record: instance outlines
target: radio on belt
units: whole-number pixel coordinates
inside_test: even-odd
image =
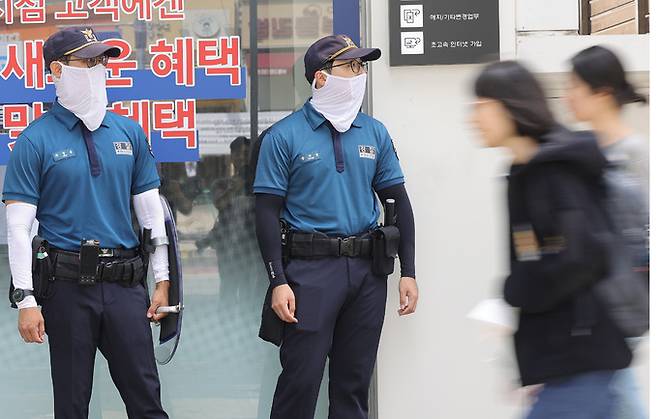
[[[95,285],[97,280],[100,254],[100,244],[98,240],[82,240],[79,256],[80,258],[80,266],[79,285]]]

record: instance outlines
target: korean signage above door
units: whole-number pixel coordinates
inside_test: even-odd
[[[242,67],[240,37],[219,35],[216,30],[209,37],[197,36],[193,37],[168,34],[157,39],[146,36],[146,25],[165,25],[178,28],[187,18],[183,0],[145,0],[139,1],[73,0],[49,5],[43,0],[24,1],[14,0],[0,0],[0,78],[0,166],[7,163],[12,149],[20,134],[30,122],[43,114],[55,98],[55,90],[52,77],[43,66],[43,38],[64,26],[88,26],[93,28],[102,40],[119,48],[123,52],[115,59],[110,59],[107,67],[108,109],[139,122],[150,140],[156,159],[160,162],[194,161],[199,159],[199,145],[196,117],[196,101],[206,99],[244,99],[246,95],[246,69]]]
[[[390,44],[390,62],[391,66],[446,64],[467,64],[493,61],[499,59],[499,0],[389,0]]]

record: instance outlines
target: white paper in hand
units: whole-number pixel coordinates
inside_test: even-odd
[[[508,305],[503,299],[498,298],[496,299],[487,299],[480,302],[471,310],[467,316],[467,318],[503,328],[510,332],[516,331],[518,320],[518,310]]]

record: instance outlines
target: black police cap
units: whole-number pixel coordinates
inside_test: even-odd
[[[360,59],[363,61],[375,61],[381,57],[381,50],[377,48],[359,48],[347,35],[332,35],[320,39],[310,46],[304,57],[306,79],[311,83],[315,77],[315,73],[323,68],[330,62],[336,60],[347,60]]]
[[[103,55],[111,57],[118,57],[120,54],[120,49],[103,43],[99,41],[91,27],[72,27],[60,30],[49,37],[44,44],[43,50],[44,60],[47,68],[49,68],[51,63],[62,57],[70,55],[74,55],[79,58],[92,58]]]

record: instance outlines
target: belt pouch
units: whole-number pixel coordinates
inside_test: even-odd
[[[132,288],[136,286],[141,284],[145,284],[146,276],[147,272],[141,256],[140,256],[127,260],[123,262],[124,268],[121,270],[122,274],[122,278],[118,278],[118,281],[123,285],[127,287]]]
[[[38,304],[41,304],[41,301],[48,298],[50,293],[50,284],[53,279],[53,268],[52,257],[49,253],[49,246],[47,241],[37,236],[35,236],[32,242],[32,248],[33,262],[32,266],[33,288],[33,292]]]

